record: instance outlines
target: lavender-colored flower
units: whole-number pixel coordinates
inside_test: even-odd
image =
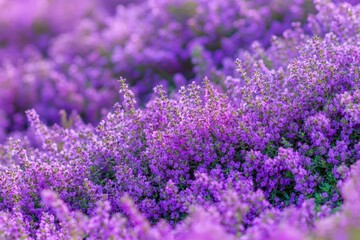
[[[22,58],[1,62],[1,66],[0,123],[4,126],[2,134],[6,137],[9,131],[23,130],[28,125],[26,132],[12,134],[0,147],[0,239],[268,239],[357,239],[360,226],[360,165],[359,76],[360,58],[359,5],[316,1],[318,12],[303,25],[296,23],[287,31],[268,42],[267,37],[277,25],[271,19],[291,13],[303,13],[307,11],[296,8],[304,3],[300,0],[285,14],[286,3],[265,7],[266,1],[210,1],[207,6],[200,1],[148,1],[120,4],[115,14],[111,9],[112,1],[102,8],[107,17],[98,20],[88,16],[76,27],[54,37],[45,56],[42,51],[30,50]],[[178,85],[200,78],[206,71],[220,73],[182,87],[168,96],[167,91],[174,74]],[[158,85],[146,106],[138,107],[137,92],[148,93],[150,86],[164,80],[169,86]],[[237,72],[218,85],[216,76],[224,76],[235,66]],[[238,42],[248,47],[254,39],[260,40],[245,51],[231,45]],[[122,77],[119,82],[112,82],[121,72],[131,75],[128,83]],[[226,66],[226,57],[240,56],[233,66]],[[107,107],[116,101],[119,86],[122,100],[109,111]],[[152,84],[141,90],[142,79],[147,77]],[[241,26],[244,32],[234,31],[233,26]],[[22,111],[33,107],[26,112],[27,122],[22,115]],[[268,32],[257,32],[255,27],[261,27]],[[156,29],[160,33],[156,39],[153,34]],[[284,18],[284,24],[294,18]]]

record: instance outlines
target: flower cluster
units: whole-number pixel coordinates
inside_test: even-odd
[[[206,4],[199,0],[147,1],[119,4],[116,12],[111,11],[115,1],[105,1],[102,14],[108,14],[105,20],[86,18],[74,29],[53,38],[44,55],[40,50],[17,62],[4,61],[1,69],[4,86],[0,95],[0,123],[12,130],[21,130],[28,122],[29,130],[17,135],[13,133],[0,147],[0,239],[242,239],[357,239],[360,231],[360,114],[360,5],[319,0],[314,3],[317,13],[308,17],[305,23],[289,23],[303,18],[311,2],[289,1],[292,7],[281,1],[269,6],[267,0],[251,1],[211,1]],[[146,99],[149,88],[160,82],[147,104],[139,108],[137,93]],[[108,107],[118,98],[114,89],[120,88],[121,99],[108,113]],[[113,81],[119,73],[128,76],[129,80]],[[290,27],[283,34],[268,38],[285,27]],[[22,116],[22,108],[35,108],[26,111],[27,121]],[[170,85],[179,90],[167,95]],[[201,83],[197,82],[204,74],[210,74]],[[234,55],[239,59],[233,64],[229,62]],[[98,122],[102,115],[106,116],[97,125],[89,124]]]

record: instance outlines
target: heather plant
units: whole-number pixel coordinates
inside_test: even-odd
[[[62,98],[53,100],[51,91],[61,85],[66,90],[61,97],[87,101],[87,97],[77,92],[86,89],[68,80],[68,74],[58,70],[62,67],[78,68],[82,59],[78,57],[78,65],[66,65],[70,58],[58,65],[62,60],[61,51],[73,49],[61,48],[56,61],[36,55],[39,65],[28,62],[18,65],[5,65],[10,90],[18,72],[37,71],[44,76],[43,85],[38,85],[29,74],[28,83],[34,90],[48,87],[41,96],[54,108],[54,120],[58,106],[63,108],[57,124],[52,125],[50,120],[42,121],[39,109],[45,113],[49,107],[45,105],[26,112],[30,130],[15,139],[15,135],[0,146],[0,238],[11,239],[237,239],[357,239],[359,232],[358,204],[360,200],[359,175],[360,124],[359,113],[360,98],[359,87],[360,50],[358,25],[359,7],[344,3],[334,4],[328,1],[317,1],[318,14],[310,18],[304,27],[296,23],[280,37],[274,38],[268,48],[261,42],[253,44],[252,50],[240,53],[236,66],[237,73],[226,80],[223,91],[215,84],[217,80],[205,78],[201,84],[194,82],[180,88],[169,96],[166,86],[158,85],[146,107],[138,107],[136,95],[122,77],[119,82],[121,99],[97,126],[83,122],[84,115],[68,114],[73,109],[62,102]],[[86,35],[88,29],[108,28],[86,19],[80,27]],[[166,9],[168,4],[192,9],[193,5],[182,5],[175,1],[163,1],[160,6]],[[175,15],[163,15],[153,9],[167,25]],[[15,113],[8,94],[0,99]],[[85,80],[73,70],[69,70],[85,85]],[[129,4],[128,7],[143,11],[139,6]],[[99,46],[89,39],[88,46]],[[98,56],[89,54],[89,58],[94,57],[94,67]],[[124,15],[126,7],[119,7]],[[46,81],[48,75],[54,81]],[[204,69],[212,70],[208,64]]]
[[[150,223],[157,223],[159,218],[165,218],[172,226],[187,216],[190,207],[194,205],[209,209],[218,215],[217,219],[226,232],[241,236],[262,212],[272,211],[290,204],[302,205],[305,199],[311,195],[318,184],[316,177],[306,170],[311,164],[311,160],[290,149],[278,148],[277,157],[272,158],[244,149],[230,150],[239,144],[239,134],[231,145],[231,131],[236,136],[236,130],[242,128],[227,129],[215,128],[218,132],[212,132],[211,127],[228,120],[224,111],[228,110],[228,118],[236,119],[240,117],[222,94],[218,93],[209,82],[205,80],[204,93],[194,84],[183,90],[183,97],[176,101],[167,99],[160,87],[156,90],[159,94],[146,110],[141,111],[135,108],[134,96],[122,82],[124,97],[123,107],[117,106],[116,110],[98,127],[94,134],[91,126],[87,127],[78,121],[66,119],[64,128],[56,126],[49,128],[42,124],[34,111],[28,112],[28,117],[37,134],[42,146],[40,151],[29,146],[20,146],[20,141],[7,148],[16,152],[9,164],[15,164],[14,168],[8,167],[4,175],[7,185],[3,185],[3,208],[9,210],[18,205],[24,206],[18,210],[32,226],[38,224],[46,207],[41,204],[41,193],[44,188],[59,192],[59,197],[65,200],[72,210],[81,210],[91,216],[96,212],[96,202],[107,200],[114,212],[123,211],[140,227],[137,237],[149,234]],[[64,222],[64,236],[85,235],[66,210],[54,210]],[[201,155],[197,158],[188,154],[196,148],[197,141],[201,144],[208,130],[216,142],[205,142],[215,150],[212,156]],[[199,115],[192,121],[166,121],[172,117],[190,117],[186,111]],[[134,202],[124,208],[124,202],[118,200],[120,195],[127,199],[126,195],[130,196]],[[212,122],[202,128],[190,128],[198,118],[203,123]],[[183,124],[187,125],[188,132],[174,132],[170,130],[172,124],[175,130]],[[154,127],[149,119],[165,116],[164,121],[153,121],[161,124]],[[260,158],[251,154],[258,154],[265,157],[257,166],[253,161]],[[185,151],[179,156],[175,150],[166,150],[165,146]],[[291,200],[288,204],[282,200],[287,194]],[[14,191],[8,184],[13,184],[19,191]],[[69,122],[74,122],[74,129],[68,127]],[[195,107],[203,105],[204,113]],[[145,215],[141,218],[135,206]],[[265,199],[275,206],[274,210]],[[162,144],[162,140],[167,140],[166,144]],[[29,235],[36,234],[30,230]],[[127,149],[130,145],[133,151]],[[55,199],[51,201],[56,206]],[[309,221],[315,221],[313,216]],[[11,196],[7,191],[11,190]]]

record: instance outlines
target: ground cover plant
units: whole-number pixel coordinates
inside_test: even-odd
[[[198,0],[140,1],[109,1],[88,1],[80,6],[80,10],[66,19],[74,24],[61,26],[63,15],[50,16],[52,8],[66,8],[67,1],[58,2],[37,1],[40,10],[26,20],[21,18],[25,5],[3,1],[19,10],[1,16],[0,21],[13,35],[1,34],[0,107],[3,141],[0,147],[0,239],[344,239],[359,239],[360,235],[360,50],[360,5],[355,1],[340,1],[320,0],[314,1],[202,1]],[[29,23],[34,29],[17,27]],[[39,33],[38,23],[45,24]]]

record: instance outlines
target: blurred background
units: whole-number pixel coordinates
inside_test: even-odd
[[[86,123],[97,124],[120,98],[118,92],[119,86],[117,80],[121,77],[126,78],[137,98],[140,106],[145,106],[151,97],[153,87],[161,83],[169,93],[192,81],[200,81],[206,76],[221,88],[227,75],[234,74],[234,60],[248,50],[259,46],[266,48],[274,35],[280,35],[294,23],[303,24],[309,15],[316,12],[312,0],[167,0],[0,0],[0,141],[4,140],[7,136],[20,133],[28,128],[24,111],[33,107],[47,125],[60,122],[59,112],[64,109],[67,114],[79,114]]]

